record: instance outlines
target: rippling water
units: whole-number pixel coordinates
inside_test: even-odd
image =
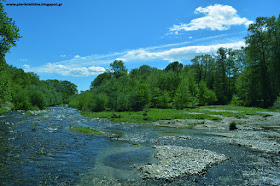
[[[110,185],[119,183],[136,185],[134,184],[169,184],[171,183],[165,181],[143,180],[142,175],[136,168],[147,163],[152,163],[158,161],[153,157],[155,152],[152,146],[157,145],[177,145],[210,150],[223,154],[231,159],[210,169],[205,176],[188,176],[174,180],[171,184],[185,185],[191,184],[200,185],[217,185],[272,184],[280,184],[279,177],[279,156],[261,153],[252,151],[246,148],[227,144],[221,141],[219,137],[211,136],[204,134],[202,130],[183,129],[160,127],[154,127],[149,125],[131,124],[118,124],[113,122],[96,119],[89,119],[82,116],[77,110],[66,107],[53,107],[52,110],[46,112],[45,116],[39,117],[25,116],[23,112],[10,112],[0,116],[0,185],[86,185],[91,184]],[[118,135],[118,138],[111,139],[105,136],[89,136],[69,131],[69,126],[89,126],[95,129]],[[186,136],[190,136],[192,140],[160,138],[164,136]]]

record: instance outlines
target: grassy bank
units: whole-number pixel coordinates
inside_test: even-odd
[[[109,120],[116,122],[122,122],[143,123],[149,123],[161,120],[187,119],[197,119],[206,120],[219,121],[223,119],[219,116],[226,117],[233,117],[238,119],[242,118],[246,118],[250,115],[254,115],[269,116],[269,114],[261,112],[272,112],[272,110],[257,108],[226,105],[224,106],[204,106],[195,108],[191,108],[182,110],[170,109],[165,109],[151,108],[144,111],[134,112],[116,112],[112,111],[94,112],[83,112],[82,115],[91,118],[101,118]],[[222,109],[224,111],[218,111]]]
[[[123,122],[144,123],[149,123],[154,122],[159,120],[163,120],[184,119],[205,119],[217,121],[221,120],[221,118],[216,116],[212,116],[205,114],[195,114],[189,113],[185,110],[167,109],[157,109],[153,108],[145,111],[133,112],[111,112],[107,111],[101,112],[83,112],[82,115],[83,115],[90,118],[101,118],[106,119],[117,122]]]
[[[243,118],[248,118],[249,115],[272,116],[270,114],[264,113],[262,112],[278,112],[275,110],[271,110],[259,108],[250,107],[246,107],[227,105],[221,105],[217,106],[205,106],[187,110],[190,112],[194,112],[201,113],[209,115],[219,115],[225,117],[233,117],[238,119]]]
[[[90,127],[86,127],[78,126],[80,127],[74,126],[70,127],[70,130],[73,131],[74,131],[78,133],[89,135],[100,135],[104,133],[99,131],[98,131],[94,129],[88,128]]]
[[[2,108],[0,108],[0,114],[8,111],[8,109]]]

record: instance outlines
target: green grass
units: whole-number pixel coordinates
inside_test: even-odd
[[[263,112],[271,112],[271,110],[259,108],[247,107],[236,106],[228,105],[217,105],[219,106],[214,106],[208,107],[210,106],[204,106],[192,109],[187,109],[188,112],[196,112],[203,113],[209,115],[218,115],[226,117],[234,117],[239,119],[242,118],[248,118],[247,115],[254,115],[267,116],[271,116],[271,115],[264,113],[260,113]],[[220,111],[222,112],[211,111],[212,109],[219,110],[225,110],[224,112]],[[230,111],[238,111],[236,112],[228,112]]]
[[[267,109],[255,107],[245,107],[241,106],[227,105],[217,105],[213,106],[203,106],[202,108],[212,109],[227,110],[242,111],[250,113],[251,112],[279,112],[279,110],[271,109]]]
[[[37,117],[46,116],[43,114],[34,114],[30,112],[26,112],[25,115],[28,116],[33,116]]]
[[[229,117],[234,117],[238,119],[243,118],[248,118],[248,115],[252,115],[269,116],[269,115],[265,113],[260,112],[272,112],[268,109],[257,108],[251,107],[246,107],[227,105],[216,105],[214,106],[203,106],[195,108],[189,109],[180,110],[172,109],[166,109],[150,108],[145,111],[133,112],[115,112],[111,111],[95,112],[83,112],[82,115],[91,118],[101,118],[117,122],[143,123],[149,123],[161,120],[187,119],[193,119],[208,120],[219,121],[223,119],[218,116]],[[212,111],[212,109],[221,110],[226,110],[223,112],[218,112]],[[112,118],[113,114],[117,118]],[[229,112],[231,111],[238,111],[236,112]],[[199,113],[201,114],[194,114]]]
[[[0,109],[0,114],[3,113],[7,112],[8,110],[9,109],[1,108]]]
[[[197,109],[191,110],[193,109],[187,111],[190,112],[194,112],[203,113],[209,115],[219,115],[224,117],[228,117],[243,118],[247,118],[246,114],[242,112],[235,113],[233,112],[217,112],[209,110]]]
[[[208,120],[219,121],[223,119],[218,116],[229,117],[234,117],[238,119],[243,118],[248,118],[248,115],[253,115],[268,116],[270,115],[262,112],[271,112],[271,110],[267,109],[258,108],[227,105],[216,105],[214,106],[203,106],[195,108],[182,110],[170,109],[166,109],[150,108],[145,111],[133,112],[115,112],[111,111],[95,112],[83,112],[82,115],[91,118],[101,118],[117,122],[143,123],[149,123],[161,120],[187,119],[193,119]],[[212,109],[221,110],[226,110],[223,112],[218,112],[212,111]],[[113,115],[118,117],[112,118]],[[238,111],[236,112],[229,112],[231,111]],[[194,114],[199,113],[201,114]]]
[[[78,126],[80,127],[74,126],[70,127],[70,130],[73,131],[74,131],[78,133],[89,135],[100,135],[105,133],[98,131],[94,129],[88,128],[90,127],[86,127]]]
[[[215,121],[219,121],[222,119],[219,117],[212,116],[205,114],[190,114],[185,111],[181,110],[171,109],[160,109],[152,108],[147,111],[131,112],[113,112],[109,111],[99,112],[83,112],[82,115],[83,115],[90,118],[101,118],[110,120],[116,122],[121,122],[142,123],[149,123],[154,122],[160,120],[164,120],[185,119],[206,119]],[[121,116],[118,118],[112,118],[112,115]]]

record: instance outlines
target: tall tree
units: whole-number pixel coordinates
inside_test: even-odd
[[[256,73],[257,74],[251,74],[254,76],[250,78],[255,78],[259,79],[259,90],[261,93],[260,97],[257,101],[263,104],[263,106],[267,106],[271,105],[271,87],[268,72],[268,67],[270,47],[267,30],[267,20],[269,20],[265,17],[260,17],[256,19],[256,23],[250,25],[249,29],[248,30],[249,34],[246,38],[245,37],[247,46],[246,46],[245,50],[248,57],[249,63],[250,68],[253,68]],[[260,77],[257,77],[259,73]]]
[[[2,3],[0,1],[0,104],[1,102],[10,101],[11,99],[11,84],[9,74],[7,71],[8,66],[6,63],[5,58],[5,54],[9,51],[12,46],[16,46],[16,41],[21,37],[19,33],[19,30],[15,23],[12,19],[8,17],[6,12],[4,11],[4,7]]]
[[[123,61],[121,60],[115,60],[114,62],[110,64],[111,67],[113,72],[112,72],[115,77],[117,78],[123,75],[126,75],[127,74],[127,70],[125,66],[124,65]]]
[[[4,11],[4,7],[2,3],[0,1],[0,57],[5,57],[5,54],[9,51],[12,46],[16,46],[16,41],[21,37],[19,33],[19,30],[15,23],[12,19],[8,17],[6,12]]]
[[[280,43],[280,14],[277,20],[273,15],[270,19],[269,17],[266,22],[267,22],[266,26],[268,35],[270,49],[269,47],[269,58],[268,71],[271,84],[272,91],[272,95],[271,96],[274,101],[279,94],[280,92]]]
[[[171,69],[171,71],[180,72],[183,68],[183,64],[182,64],[177,61],[174,62],[169,64],[164,70],[166,71],[170,71]]]
[[[218,100],[220,104],[227,104],[228,101],[227,96],[227,89],[226,72],[226,68],[227,56],[226,58],[227,49],[225,48],[219,48],[217,52],[216,60],[215,75],[215,85],[214,89],[217,96]]]

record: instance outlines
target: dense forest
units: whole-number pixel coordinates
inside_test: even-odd
[[[16,41],[21,37],[19,34],[19,30],[14,21],[10,18],[9,18],[4,10],[2,2],[0,5],[0,71],[0,109],[6,108],[5,110],[9,109],[20,110],[38,109],[42,109],[46,107],[60,104],[64,104],[68,103],[71,96],[77,93],[77,86],[74,84],[68,81],[48,80],[44,81],[40,80],[38,75],[32,72],[26,73],[22,70],[7,64],[5,60],[5,56],[12,46],[16,46]]]
[[[3,7],[2,3],[0,3],[0,87],[0,108],[10,104],[12,108],[16,110],[21,109],[42,109],[48,106],[69,103],[69,105],[84,111],[102,111],[106,110],[121,111],[138,111],[148,107],[157,108],[171,108],[182,109],[188,107],[193,107],[198,105],[221,104],[230,104],[246,106],[268,107],[280,105],[280,98],[279,98],[280,86],[280,17],[260,17],[255,20],[257,21],[249,26],[247,36],[245,37],[246,47],[236,50],[229,48],[219,48],[215,54],[208,54],[196,56],[191,60],[191,64],[184,65],[176,61],[170,64],[163,70],[145,65],[128,71],[124,64],[121,60],[116,60],[109,65],[112,67],[96,77],[91,83],[90,90],[77,94],[77,86],[70,82],[66,81],[51,80],[41,81],[35,73],[26,73],[22,70],[7,64],[5,60],[5,56],[12,46],[16,46],[16,41],[20,39],[19,30],[14,21],[8,17]]]
[[[1,61],[1,66],[0,70],[1,74],[0,91],[0,104],[2,108],[7,106],[15,110],[27,110],[42,109],[48,106],[52,106],[62,104],[68,104],[69,100],[72,95],[77,94],[77,86],[69,81],[47,80],[40,80],[38,75],[34,73],[25,73],[22,69],[18,69],[15,67],[6,64],[5,61]]]
[[[190,64],[184,66],[177,61],[169,64],[166,68],[162,70],[145,65],[135,69],[128,71],[121,60],[116,60],[110,64],[111,68],[99,75],[91,83],[90,90],[83,92],[70,101],[70,105],[84,111],[101,111],[105,110],[126,111],[138,111],[148,107],[157,108],[171,108],[182,109],[188,107],[193,107],[198,105],[221,104],[230,104],[246,106],[269,107],[279,105],[280,99],[278,98],[280,89],[280,18],[270,17],[258,17],[255,22],[249,26],[247,35],[245,38],[246,46],[238,50],[234,50],[230,48],[219,48],[217,52],[211,55],[207,54],[197,56],[192,59]]]

